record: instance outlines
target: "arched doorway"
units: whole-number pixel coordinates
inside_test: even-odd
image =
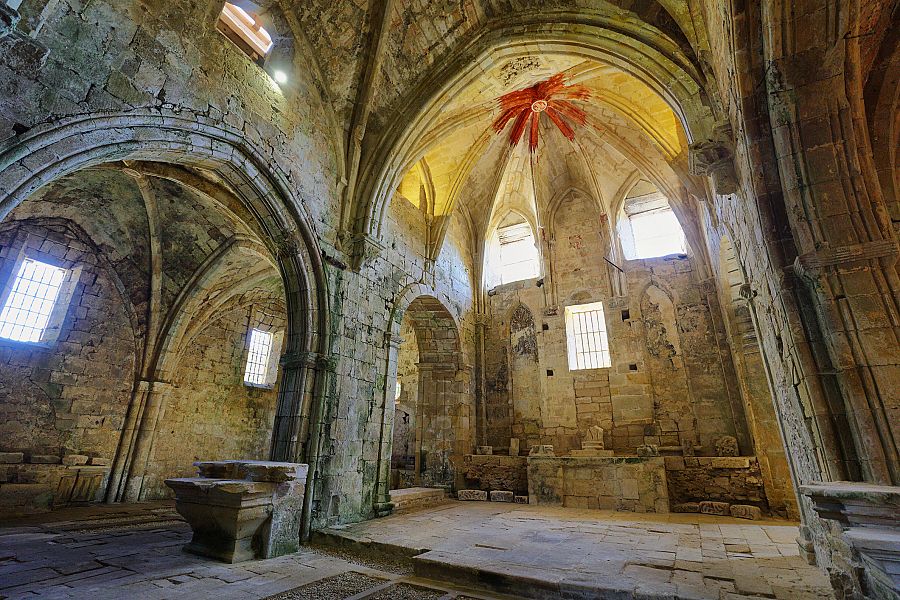
[[[403,290],[391,314],[385,385],[385,399],[376,511],[389,502],[388,490],[414,486],[454,489],[459,466],[463,456],[474,449],[474,431],[475,419],[472,394],[472,368],[464,362],[461,347],[459,326],[453,315],[432,289],[422,284],[416,284]]]
[[[452,316],[444,305],[435,297],[419,296],[411,302],[404,315],[404,321],[414,337],[403,341],[400,346],[400,356],[405,356],[404,346],[415,344],[419,360],[413,365],[402,363],[404,367],[414,366],[416,370],[415,380],[418,386],[412,411],[413,423],[407,445],[414,462],[414,483],[418,486],[451,488],[454,482],[454,459],[471,450],[469,402],[470,374],[461,367],[459,331]],[[402,377],[410,380],[409,374],[403,372]],[[395,431],[399,430],[395,416]],[[398,379],[402,375],[398,365]]]

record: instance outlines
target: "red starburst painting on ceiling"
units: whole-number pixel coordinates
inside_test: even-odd
[[[532,86],[505,94],[498,99],[501,113],[493,123],[493,129],[498,133],[502,132],[510,121],[514,120],[510,135],[510,144],[514,146],[518,144],[527,128],[529,129],[529,146],[531,153],[535,152],[538,142],[540,117],[543,112],[568,140],[573,140],[575,134],[574,127],[586,123],[586,113],[571,101],[576,100],[587,100],[590,96],[588,89],[580,85],[566,85],[564,75],[560,73]]]

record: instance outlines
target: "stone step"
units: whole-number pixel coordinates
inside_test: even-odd
[[[448,501],[446,489],[440,488],[415,487],[389,491],[391,501],[394,505],[394,513],[403,512],[442,504]]]
[[[519,568],[512,565],[492,564],[481,556],[463,557],[438,551],[429,551],[413,557],[414,572],[417,577],[429,580],[446,582],[465,587],[469,587],[520,599],[547,600],[562,598],[570,600],[595,600],[599,598],[631,599],[639,597],[643,600],[673,600],[673,595],[662,593],[657,595],[650,591],[637,597],[627,586],[618,586],[610,581],[596,581],[588,577],[581,580],[576,572],[570,581],[539,570]],[[694,600],[693,596],[685,596],[683,600]],[[682,600],[682,596],[676,595],[674,600]]]

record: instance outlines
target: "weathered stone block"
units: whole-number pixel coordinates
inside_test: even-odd
[[[696,513],[700,512],[700,504],[695,502],[684,503],[674,504],[672,507],[672,512],[679,513]]]
[[[666,456],[665,461],[666,469],[670,471],[681,470],[685,470],[685,462],[684,457],[678,456]]]
[[[29,462],[33,464],[58,464],[61,462],[61,458],[56,455],[31,455]]]
[[[732,436],[723,436],[716,439],[714,443],[716,452],[717,455],[722,457],[739,456],[739,447],[736,438]]]
[[[85,455],[69,454],[71,455],[65,455],[62,459],[62,464],[67,466],[86,465],[89,459],[89,457]]]
[[[0,464],[16,464],[24,462],[24,454],[21,452],[0,452]]]
[[[514,494],[512,491],[498,490],[490,491],[489,496],[491,502],[505,502],[510,503],[514,502]]]
[[[700,513],[714,515],[729,515],[730,504],[725,502],[705,501],[698,504],[700,505]]]
[[[529,497],[527,496],[518,495],[514,497],[514,503],[519,504],[528,504],[529,502]]]
[[[530,448],[529,456],[555,456],[554,449],[553,445],[548,445],[545,444],[541,445],[535,445]]]
[[[101,466],[108,466],[111,464],[111,460],[107,458],[94,457],[90,459],[90,465]]]
[[[520,450],[520,442],[519,438],[511,438],[510,440],[508,454],[510,456],[519,456]]]
[[[708,465],[713,468],[724,469],[747,469],[750,465],[750,459],[747,457],[713,457],[708,459]]]
[[[493,455],[493,446],[476,446],[476,455]]]
[[[760,520],[762,517],[762,512],[760,508],[752,505],[730,505],[730,513],[732,517],[754,520]]]
[[[488,492],[481,490],[457,490],[457,499],[463,501],[488,501]]]
[[[659,450],[657,445],[649,444],[645,444],[637,447],[636,451],[638,456],[643,457],[652,457],[659,456]]]

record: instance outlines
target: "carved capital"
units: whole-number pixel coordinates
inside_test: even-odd
[[[714,192],[718,195],[727,195],[736,193],[738,189],[737,175],[734,165],[734,145],[732,132],[729,125],[719,125],[714,130],[712,139],[697,141],[689,146],[689,163],[690,171],[695,175],[712,177]]]
[[[751,284],[747,283],[743,283],[739,289],[739,293],[741,297],[749,302],[753,300],[758,294],[756,290],[752,288]]]
[[[384,248],[383,244],[374,237],[368,234],[357,234],[351,235],[350,240],[353,269],[358,271],[365,265],[369,264],[383,252]]]
[[[307,367],[315,367],[317,358],[319,356],[317,352],[299,351],[301,352],[296,352],[284,354],[281,358],[280,361],[281,366],[286,369],[293,369]]]
[[[401,344],[405,341],[401,335],[393,333],[389,331],[385,333],[385,344],[393,348],[399,348]]]

